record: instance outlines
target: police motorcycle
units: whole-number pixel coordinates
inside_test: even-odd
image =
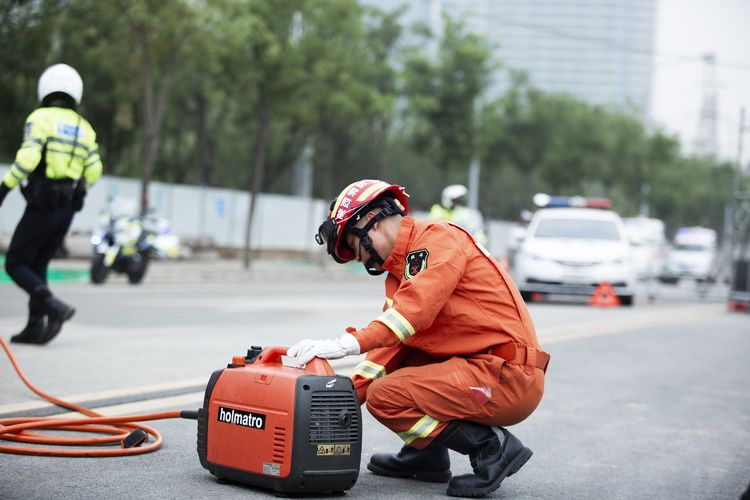
[[[131,284],[138,284],[143,280],[151,260],[158,255],[154,244],[158,230],[155,219],[147,216],[117,216],[106,212],[102,214],[100,230],[92,236],[91,241],[93,248],[93,253],[90,272],[91,282],[95,284],[103,284],[111,271],[127,274],[128,280]]]

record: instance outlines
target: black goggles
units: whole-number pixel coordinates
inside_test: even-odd
[[[320,245],[326,245],[327,253],[333,257],[336,262],[341,263],[348,262],[338,257],[336,251],[336,239],[338,226],[332,219],[328,218],[319,226],[318,232],[315,236],[316,242]]]

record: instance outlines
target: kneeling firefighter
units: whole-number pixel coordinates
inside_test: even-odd
[[[496,490],[505,478],[519,470],[533,453],[503,426],[515,425],[529,416],[541,401],[549,355],[541,350],[528,310],[511,278],[474,240],[466,230],[445,221],[418,221],[408,217],[408,196],[403,187],[376,180],[363,180],[347,186],[335,200],[315,239],[339,264],[356,259],[364,264],[369,274],[377,275],[387,271],[383,313],[362,329],[348,328],[346,333],[336,339],[300,341],[287,350],[301,365],[315,357],[330,359],[367,352],[367,356],[352,376],[361,403],[365,403],[372,415],[406,443],[397,454],[374,454],[367,469],[379,475],[449,483],[447,493],[453,496],[479,496]],[[474,473],[451,478],[448,448],[469,456]]]
[[[14,232],[6,256],[5,269],[14,282],[29,295],[29,319],[24,330],[10,339],[13,343],[46,344],[60,332],[63,322],[71,318],[76,310],[54,296],[48,287],[47,272],[49,262],[61,245],[70,226],[75,212],[81,210],[87,189],[101,177],[102,169],[95,133],[89,122],[75,111],[81,101],[83,86],[81,78],[75,69],[65,64],[55,64],[43,72],[38,83],[38,98],[41,106],[26,118],[23,141],[12,166],[0,183],[0,205],[9,191],[19,185],[27,203],[25,211]]]

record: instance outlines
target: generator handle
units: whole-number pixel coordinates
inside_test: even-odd
[[[271,346],[265,348],[253,364],[282,364],[282,356],[285,356],[288,349],[288,347],[278,346]],[[335,373],[326,359],[314,358],[305,365],[304,370],[306,372],[317,375],[330,375],[334,377]]]

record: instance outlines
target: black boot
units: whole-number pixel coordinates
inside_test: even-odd
[[[39,308],[33,299],[30,299],[29,304],[29,317],[26,327],[19,333],[11,337],[11,342],[17,343],[38,344],[44,343],[45,325],[45,317],[44,310]]]
[[[524,446],[518,439],[505,429],[500,427],[491,427],[467,421],[458,421],[449,425],[437,440],[441,444],[460,453],[469,455],[474,474],[461,475],[451,479],[447,491],[448,495],[462,497],[477,497],[485,495],[497,489],[505,478],[517,472],[531,457],[532,451]]]
[[[47,316],[47,325],[42,343],[47,343],[57,336],[61,329],[63,322],[69,320],[76,313],[74,308],[66,304],[52,295],[48,288],[44,287],[35,291],[32,295],[32,300],[38,300]]]
[[[415,479],[421,481],[447,483],[451,476],[449,455],[446,446],[436,446],[432,444],[421,450],[405,445],[397,455],[381,453],[372,456],[367,468],[375,474],[384,476]]]

